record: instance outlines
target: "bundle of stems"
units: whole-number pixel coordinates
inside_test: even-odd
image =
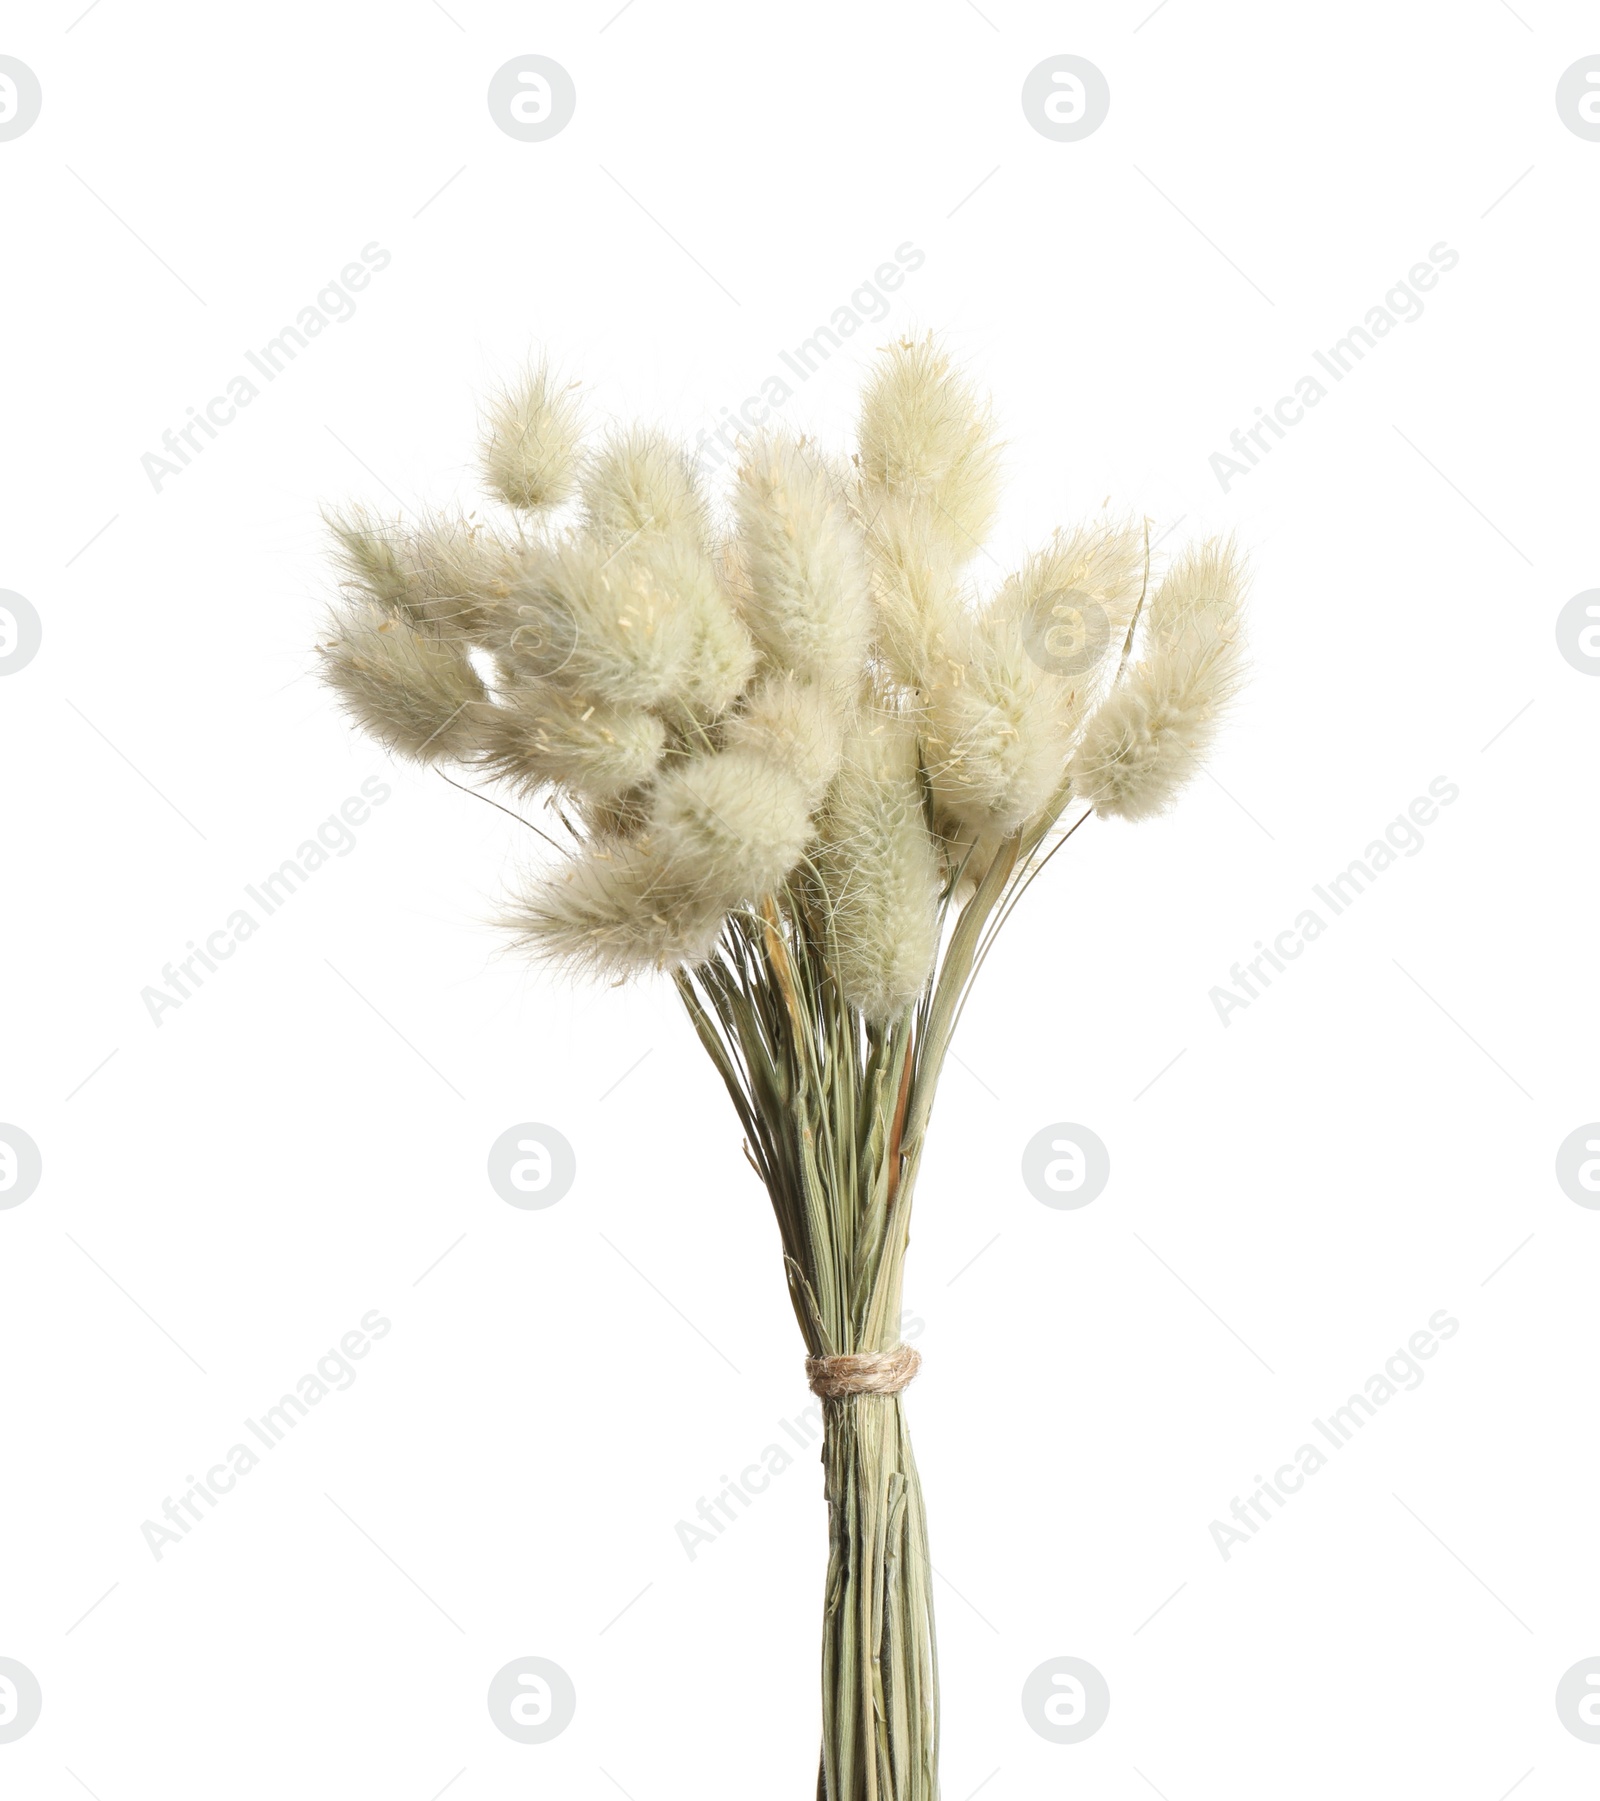
[[[1055,538],[985,600],[965,572],[994,519],[1000,454],[987,408],[932,341],[892,345],[867,386],[853,468],[835,465],[805,441],[766,437],[745,449],[729,529],[721,532],[682,452],[654,432],[614,432],[597,450],[584,447],[574,393],[536,367],[491,406],[484,450],[487,485],[511,515],[504,526],[461,517],[389,525],[358,511],[333,517],[347,588],[323,648],[324,673],[359,722],[397,753],[546,798],[572,844],[516,903],[506,922],[539,953],[592,974],[667,972],[735,1107],[748,1157],[770,1196],[812,1388],[822,1398],[829,1547],[824,1610],[819,1801],[937,1801],[939,1706],[926,1516],[901,1393],[918,1361],[898,1340],[912,1200],[941,1068],[976,974],[1029,884],[1091,814],[1138,819],[1163,811],[1194,769],[1238,680],[1242,567],[1229,544],[1199,545],[1153,581],[1145,527],[1105,521]]]
[[[1026,858],[1020,833],[1005,845],[960,911],[946,951],[915,1006],[884,1027],[871,1024],[844,998],[830,972],[830,923],[824,897],[805,881],[791,883],[754,915],[730,919],[716,957],[674,979],[701,1041],[724,1079],[777,1219],[796,1318],[811,1359],[889,1352],[896,1347],[913,1190],[938,1075],[965,997],[991,935],[1040,865]],[[825,1484],[831,1531],[824,1620],[822,1801],[835,1797],[932,1797],[937,1795],[938,1689],[926,1517],[901,1395],[863,1393],[823,1399]],[[941,895],[941,917],[950,907],[950,887]]]

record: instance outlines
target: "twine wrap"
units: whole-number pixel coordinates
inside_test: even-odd
[[[824,1400],[835,1400],[861,1394],[895,1395],[901,1392],[917,1374],[922,1360],[918,1351],[903,1343],[888,1351],[806,1358],[807,1383],[813,1393]]]

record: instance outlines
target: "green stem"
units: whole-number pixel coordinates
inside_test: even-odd
[[[930,1116],[940,1070],[949,1045],[959,1007],[979,947],[983,926],[999,901],[1017,863],[1022,844],[1021,834],[1004,840],[973,895],[963,907],[938,971],[920,1050],[912,1103],[902,1143],[905,1154],[914,1155],[919,1148]]]
[[[824,1459],[830,1542],[823,1631],[823,1743],[817,1801],[938,1801],[938,1697],[930,1570],[923,1500],[900,1396],[861,1395],[824,1402]]]

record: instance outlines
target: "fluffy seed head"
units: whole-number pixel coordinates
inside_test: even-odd
[[[1029,557],[1020,571],[1009,577],[988,611],[1016,623],[1034,660],[1053,677],[1063,723],[1075,730],[1100,692],[1120,657],[1146,578],[1145,534],[1142,526],[1101,524],[1055,535],[1047,546]]]
[[[618,553],[618,560],[643,572],[653,592],[666,597],[683,617],[690,645],[682,692],[673,709],[685,719],[704,725],[716,720],[731,706],[749,682],[757,661],[756,647],[736,611],[733,600],[713,559],[699,543],[677,535],[642,534]]]
[[[668,863],[693,874],[706,891],[724,897],[725,910],[738,902],[759,900],[789,873],[804,851],[811,830],[806,792],[792,774],[749,750],[739,746],[689,760],[668,772],[658,783],[649,831],[658,838]]]
[[[836,947],[836,974],[844,997],[876,1024],[888,1023],[917,999],[933,967],[939,943],[939,868],[926,823],[918,771],[915,732],[909,718],[869,707],[848,737],[844,762],[820,821],[816,861],[824,902],[831,916]]]
[[[780,672],[791,672],[834,692],[851,693],[859,681],[872,625],[863,543],[837,476],[799,442],[770,437],[756,444],[740,467],[736,500],[744,580],[743,616],[769,667]]]
[[[838,693],[788,674],[769,675],[752,689],[740,711],[727,723],[726,744],[751,751],[769,763],[789,772],[807,794],[812,807],[818,802],[839,768],[848,715]]]
[[[1209,696],[1187,683],[1173,679],[1174,672],[1164,663],[1142,664],[1092,719],[1071,767],[1074,791],[1100,814],[1137,820],[1164,812],[1191,775],[1212,737],[1216,708]]]
[[[1231,641],[1237,636],[1245,584],[1242,560],[1234,542],[1212,539],[1190,549],[1180,556],[1155,590],[1148,605],[1148,629],[1151,639],[1172,647],[1187,646],[1197,651],[1215,640]]]
[[[589,971],[623,975],[703,961],[712,954],[725,919],[734,908],[760,899],[787,875],[801,856],[810,831],[806,799],[796,782],[749,750],[733,749],[692,759],[657,780],[649,822],[635,839],[595,845],[553,879],[539,885],[508,922],[528,944],[545,955]]]
[[[1165,811],[1212,741],[1218,720],[1240,685],[1242,649],[1239,620],[1243,586],[1243,569],[1232,546],[1212,541],[1179,559],[1152,597],[1143,658],[1090,721],[1071,765],[1074,789],[1100,812],[1135,820]]]
[[[589,701],[548,684],[518,686],[503,703],[482,713],[480,740],[485,769],[523,795],[545,786],[560,788],[577,799],[612,804],[650,778],[660,760],[666,739],[666,728],[654,714]]]
[[[1019,624],[990,614],[974,625],[968,635],[966,660],[955,679],[942,683],[927,699],[923,727],[923,752],[939,808],[970,828],[1008,834],[1036,818],[1061,789],[1070,739],[1061,717],[1058,683],[1033,657]]]
[[[997,507],[1000,453],[987,407],[930,338],[919,342],[902,341],[888,349],[864,396],[858,433],[861,470],[866,486],[913,503],[961,563],[975,554],[988,533]]]
[[[668,867],[657,847],[641,838],[623,842],[594,844],[553,877],[540,881],[503,921],[532,952],[580,973],[621,980],[649,971],[699,963],[713,954],[727,912],[718,898]]]
[[[862,502],[875,620],[875,647],[893,679],[907,689],[928,693],[954,678],[965,659],[970,616],[963,600],[956,561],[943,538],[932,531],[925,516],[901,499],[864,497]]]
[[[612,435],[582,473],[581,493],[585,526],[594,538],[612,546],[647,532],[677,536],[690,543],[704,544],[707,530],[705,509],[688,460],[681,449],[658,432],[639,429]]]
[[[573,693],[629,709],[673,708],[687,704],[696,652],[695,624],[657,567],[625,551],[609,552],[587,540],[574,538],[562,543],[524,568],[499,619],[496,649],[509,679],[550,682]]]
[[[501,541],[485,525],[460,518],[438,518],[413,527],[383,524],[361,508],[327,516],[346,590],[353,596],[383,608],[424,631],[469,642],[481,642],[489,614],[506,598],[522,567],[523,547]]]
[[[323,675],[357,723],[393,752],[427,763],[464,758],[475,749],[481,714],[486,702],[484,687],[459,643],[420,632],[392,614],[368,605],[335,616],[321,651]]]
[[[545,363],[529,369],[494,399],[486,410],[482,458],[486,483],[495,494],[516,509],[537,512],[561,505],[573,493],[578,462],[580,424],[575,385],[560,386]]]

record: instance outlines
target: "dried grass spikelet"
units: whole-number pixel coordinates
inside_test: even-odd
[[[851,693],[859,682],[873,625],[863,541],[838,476],[799,441],[769,436],[753,446],[740,465],[735,500],[743,581],[742,616],[769,668],[801,676],[829,692]]]
[[[501,921],[525,947],[544,959],[569,967],[575,974],[623,979],[646,971],[702,962],[713,954],[726,914],[717,896],[667,866],[658,848],[645,835],[615,843],[592,844],[560,873],[539,882]]]
[[[887,350],[864,395],[858,429],[859,461],[866,489],[913,504],[961,563],[978,551],[991,526],[998,503],[1000,452],[988,407],[930,337],[915,343],[903,340]]]
[[[486,410],[482,462],[487,486],[500,498],[519,511],[538,512],[560,506],[572,495],[576,483],[581,427],[575,384],[560,386],[546,363],[529,368],[495,397]]]
[[[463,759],[474,751],[487,700],[484,686],[459,642],[419,631],[400,618],[376,606],[362,605],[333,617],[328,640],[320,648],[323,676],[358,723],[392,751],[428,763]]]
[[[486,525],[462,518],[438,518],[414,527],[383,524],[362,508],[327,514],[346,590],[431,633],[477,643],[486,632],[488,615],[506,598],[524,562],[525,546],[501,541]]]
[[[655,591],[670,598],[684,617],[690,634],[690,655],[677,713],[704,726],[721,717],[745,689],[757,665],[757,649],[740,619],[714,559],[700,543],[646,533],[618,553],[618,560],[645,572]]]
[[[462,519],[437,519],[421,526],[411,538],[410,551],[417,574],[411,603],[414,620],[440,633],[478,644],[486,634],[488,617],[506,600],[526,563],[527,546],[502,541],[484,524]]]
[[[670,596],[689,622],[692,648],[678,710],[704,724],[725,712],[748,682],[756,664],[756,651],[740,620],[710,549],[710,518],[683,450],[658,432],[636,430],[613,435],[585,468],[582,484],[583,517],[591,538],[647,572],[660,593]]]
[[[1246,583],[1241,555],[1232,540],[1211,539],[1189,549],[1172,566],[1157,587],[1148,604],[1148,629],[1150,637],[1174,648],[1186,644],[1196,651],[1215,639],[1236,639]]]
[[[1188,553],[1173,568],[1150,601],[1148,630],[1141,659],[1090,722],[1070,767],[1075,791],[1099,812],[1134,820],[1164,812],[1213,740],[1218,719],[1237,690],[1241,671],[1239,612],[1243,589],[1242,568],[1232,545],[1212,541]]]
[[[546,955],[581,968],[618,975],[702,961],[712,953],[724,919],[735,907],[761,899],[789,874],[800,859],[811,833],[808,797],[794,777],[749,749],[732,748],[687,759],[657,777],[648,822],[635,839],[591,848],[560,875],[539,885],[508,922],[528,944]]]
[[[602,805],[612,804],[648,780],[660,762],[666,739],[666,727],[653,713],[590,701],[547,683],[517,686],[481,717],[480,742],[485,770],[526,796],[544,785],[559,788],[576,798]]]
[[[1140,523],[1098,524],[1055,534],[1048,545],[1029,556],[1021,569],[1008,578],[988,610],[994,615],[1015,621],[1037,663],[1056,679],[1059,712],[1070,731],[1078,727],[1116,665],[1144,587],[1147,566],[1144,529]]]
[[[1021,622],[992,613],[969,624],[963,661],[952,677],[927,693],[922,726],[923,753],[938,807],[972,830],[1006,835],[1037,817],[1061,788],[1071,735],[1062,717],[1060,684],[1037,662]]]
[[[325,509],[324,520],[335,541],[335,559],[344,589],[392,612],[404,615],[410,612],[415,568],[406,552],[404,527],[383,525],[363,507],[351,507],[343,511]]]
[[[836,973],[844,997],[876,1025],[891,1021],[920,995],[938,951],[940,870],[925,819],[914,724],[908,715],[878,707],[864,708],[847,739],[844,761],[821,816],[815,864],[833,925]]]
[[[927,692],[957,678],[966,660],[970,612],[964,600],[957,563],[945,540],[931,530],[926,517],[904,501],[863,493],[861,501],[875,619],[875,647],[892,679],[907,689]]]
[[[956,826],[1002,836],[1035,816],[1058,791],[1071,736],[1061,687],[1037,659],[1023,620],[1001,606],[978,616],[966,604],[953,550],[921,511],[892,498],[866,524],[878,624],[878,648],[886,667],[919,708],[924,757],[939,810]]]
[[[766,676],[751,689],[742,707],[727,723],[724,735],[727,746],[750,750],[770,763],[788,771],[805,791],[813,808],[819,802],[840,765],[849,706],[848,696],[786,673]]]
[[[1208,748],[1219,707],[1227,693],[1216,658],[1184,659],[1180,666],[1160,652],[1131,672],[1127,681],[1095,715],[1074,758],[1071,771],[1074,791],[1100,814],[1136,820],[1162,813],[1195,770],[1198,757]]]
[[[737,746],[689,759],[669,770],[657,784],[649,829],[670,862],[695,873],[706,888],[727,897],[727,906],[761,899],[795,867],[810,836],[810,808],[804,787],[790,771],[747,748]]]
[[[656,569],[580,538],[568,538],[527,563],[495,620],[491,642],[508,684],[548,682],[574,694],[626,709],[670,708],[683,702],[691,686],[697,646],[694,623]]]
[[[710,539],[707,512],[688,458],[680,446],[658,431],[638,428],[612,433],[584,465],[580,486],[583,527],[595,539],[612,547],[648,531],[703,545]]]

